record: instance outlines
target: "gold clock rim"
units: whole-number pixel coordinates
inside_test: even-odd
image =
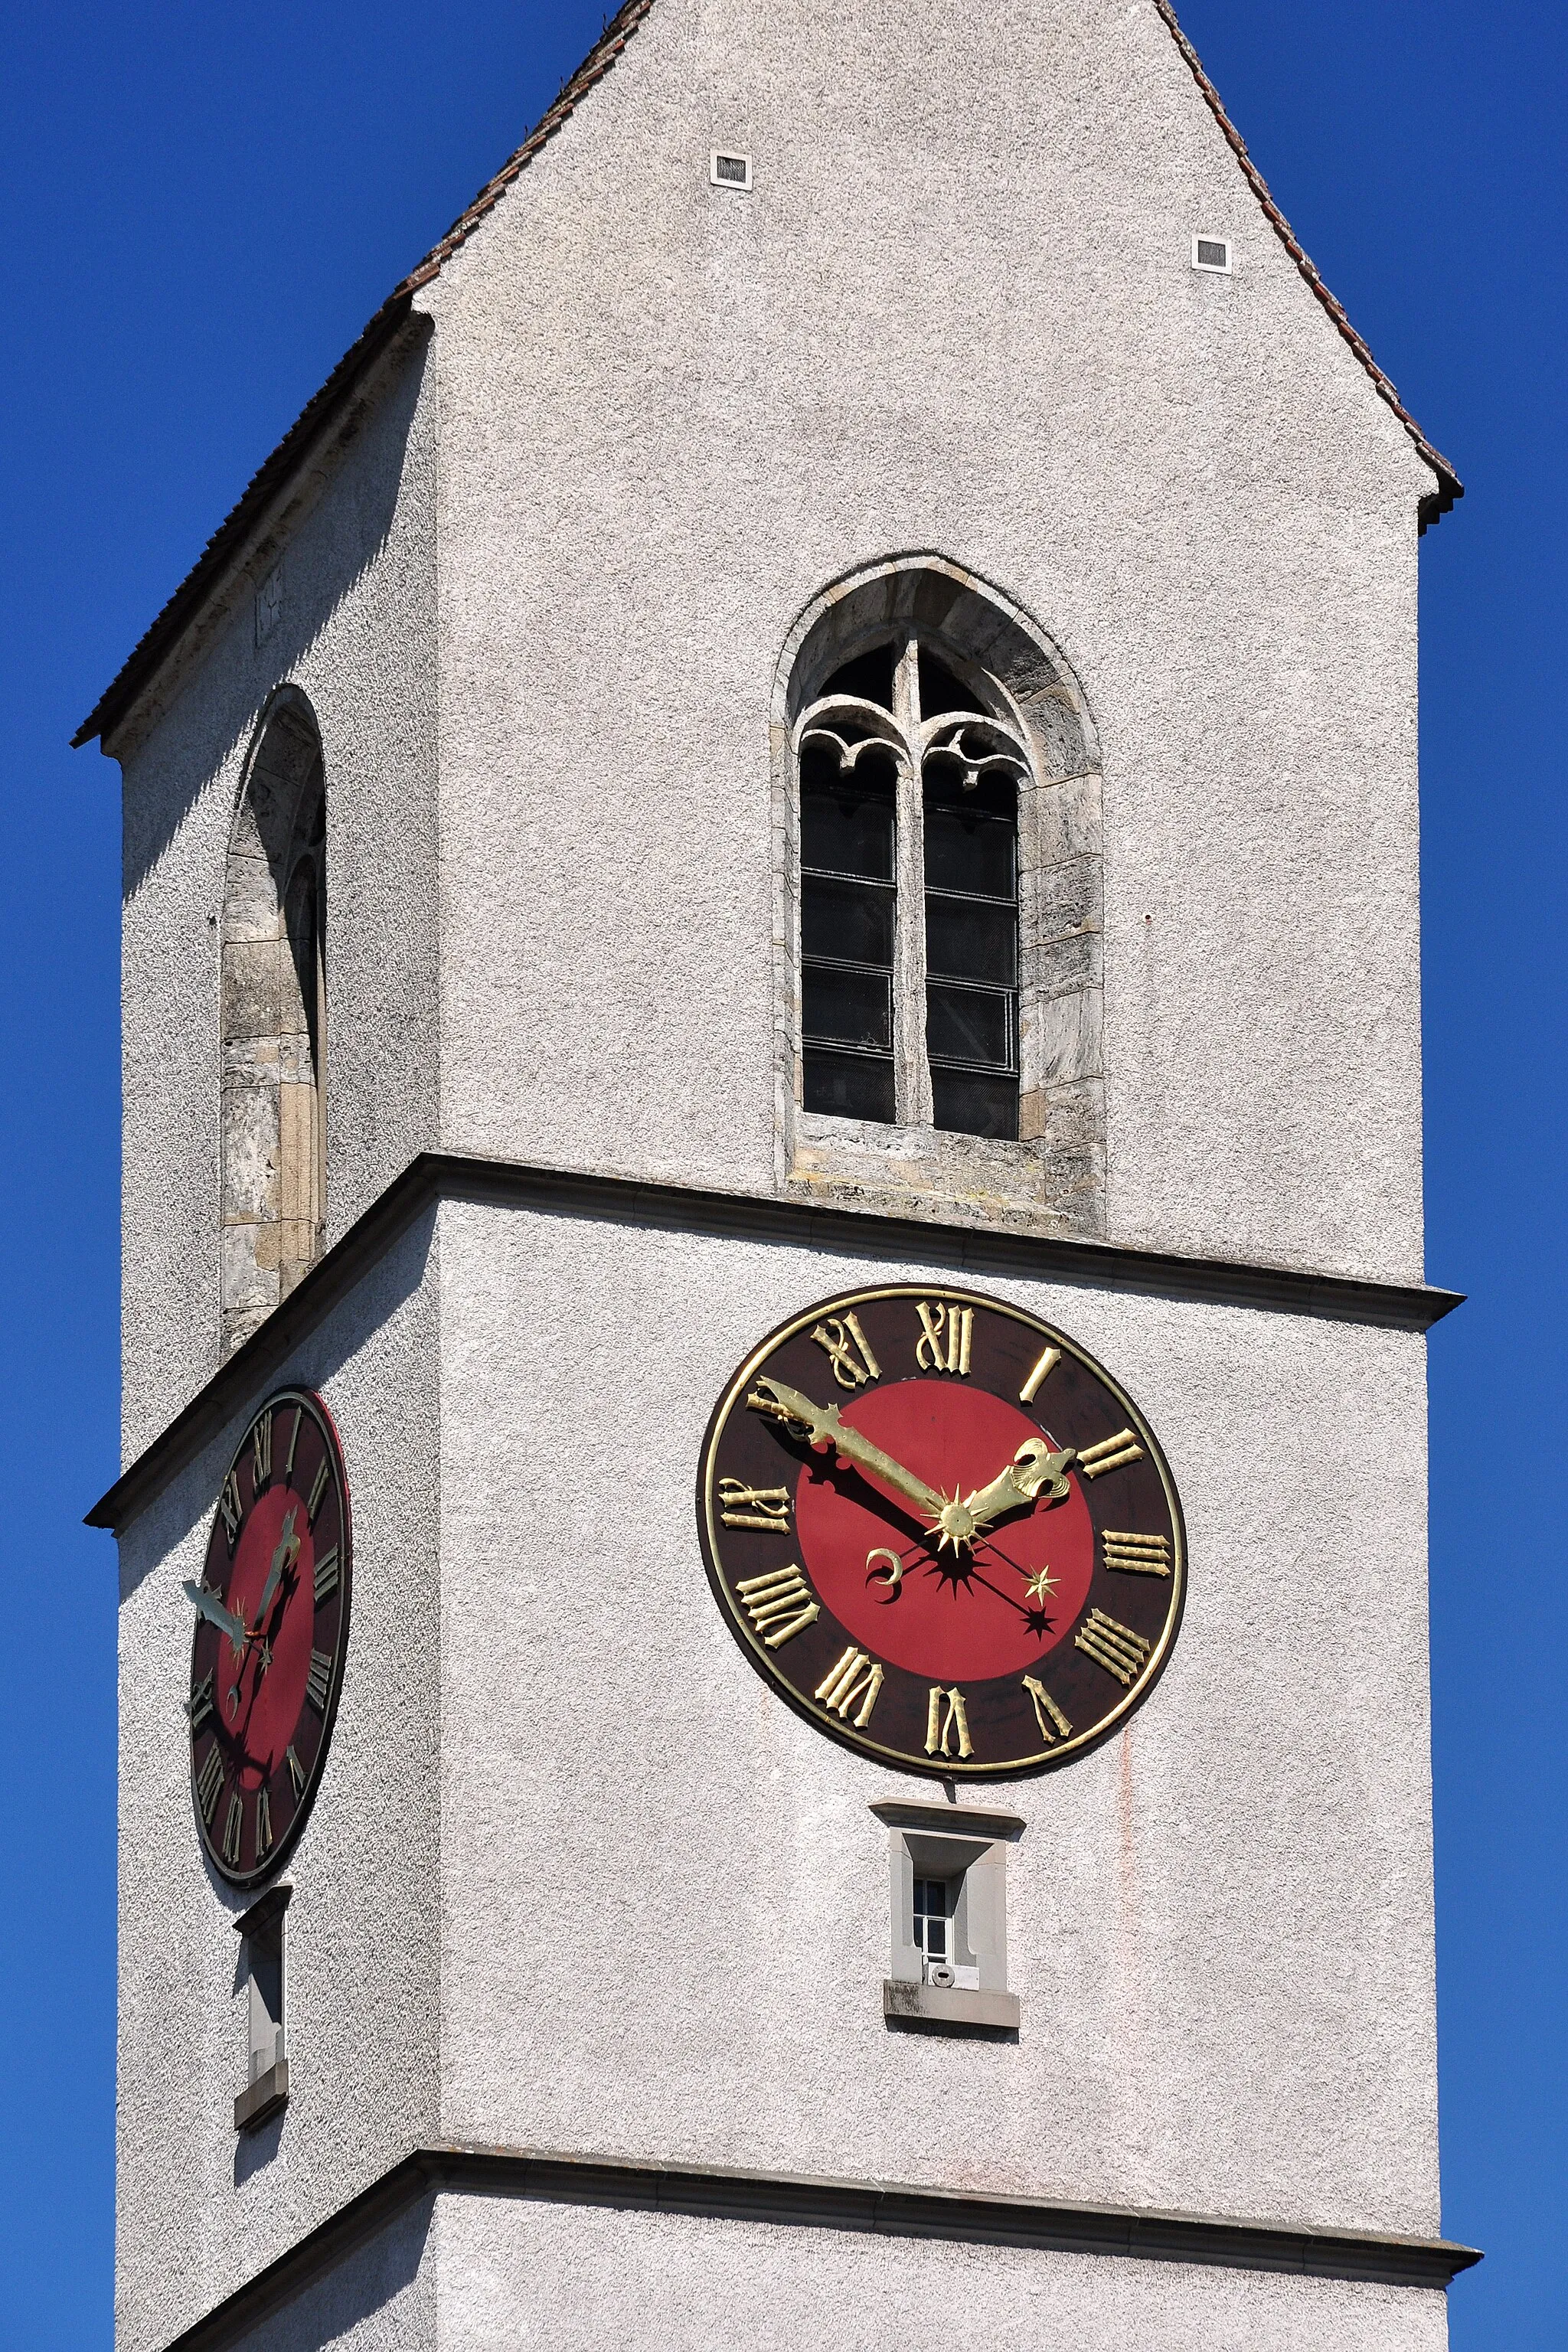
[[[715,1405],[703,1443],[700,1490],[705,1562],[730,1623],[769,1681],[805,1718],[833,1739],[899,1769],[932,1779],[1003,1780],[1056,1768],[1098,1746],[1149,1696],[1162,1674],[1184,1613],[1187,1575],[1185,1528],[1180,1499],[1164,1452],[1142,1411],[1118,1380],[1083,1345],[1028,1310],[986,1294],[924,1282],[868,1286],[820,1299],[773,1329],[746,1357]],[[869,1300],[931,1297],[938,1288],[942,1298],[980,1306],[1018,1322],[1071,1355],[1101,1381],[1129,1415],[1158,1473],[1171,1517],[1174,1541],[1170,1601],[1159,1639],[1137,1680],[1091,1727],[1027,1756],[1000,1763],[973,1763],[949,1758],[918,1760],[845,1725],[784,1677],[735,1605],[726,1580],[714,1515],[715,1455],[738,1399],[767,1357],[813,1320]]]

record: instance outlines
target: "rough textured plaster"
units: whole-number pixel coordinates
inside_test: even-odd
[[[921,1267],[447,1203],[442,1231],[442,2134],[457,2138],[915,2181],[1393,2231],[1438,2227],[1426,1624],[1425,1351],[1419,1339],[1336,1323],[1012,1282],[986,1286],[1065,1325],[1130,1386],[1166,1445],[1186,1511],[1193,1570],[1184,1628],[1163,1681],[1121,1738],[1065,1771],[982,1790],[1029,1822],[1010,1863],[1009,1978],[1024,2006],[1018,2045],[912,2040],[884,2030],[887,1842],[871,1801],[938,1790],[839,1748],[788,1710],[740,1654],[710,1595],[696,1541],[691,1481],[710,1407],[749,1346],[773,1323],[842,1285],[921,1277]]]
[[[268,2319],[237,2340],[234,2352],[437,2352],[441,2218],[437,2200],[427,2200],[398,2220]]]
[[[342,1233],[416,1151],[434,1140],[436,1101],[434,424],[430,386],[418,359],[405,369],[285,554],[283,617],[260,647],[247,596],[167,713],[125,763],[123,949],[123,1445],[127,1459],[140,1450],[216,1369],[219,1347],[219,937],[227,852],[242,769],[261,709],[280,679],[293,679],[308,697],[321,735],[327,787],[328,1240]]]
[[[1153,6],[1010,0],[979,23],[928,0],[873,0],[812,21],[747,0],[660,0],[621,59],[430,290],[442,386],[441,619],[444,1139],[455,1147],[772,1188],[767,698],[777,654],[800,610],[829,581],[896,548],[933,547],[1003,587],[1063,645],[1098,717],[1104,757],[1109,1221],[1113,1236],[1411,1277],[1420,1270],[1415,688],[1415,503],[1431,478],[1263,217]],[[1200,223],[1234,238],[1233,278],[1193,272],[1189,236]],[[715,140],[753,154],[749,197],[707,184]]]
[[[1173,2265],[679,2218],[443,2197],[440,2205],[439,2299],[441,2352],[504,2352],[536,2344],[553,2352],[602,2352],[609,2345],[637,2344],[672,2352],[791,2352],[803,2344],[832,2343],[837,2352],[906,2352],[910,2345],[940,2345],[953,2352],[1078,2352],[1082,2346],[1137,2346],[1140,2352],[1439,2352],[1447,2346],[1445,2297],[1435,2292]]]
[[[199,1577],[217,1485],[256,1402],[130,1529],[121,1545],[117,2328],[119,2352],[163,2344],[433,2132],[437,2105],[437,1708],[436,1677],[436,1262],[426,1217],[269,1384],[321,1387],[342,1432],[351,1491],[356,1567],[349,1655],[332,1742],[311,1819],[284,1873],[295,1888],[287,1920],[289,2105],[281,2116],[237,2142],[232,2104],[245,2079],[247,2025],[233,1922],[250,1898],[224,1889],[204,1865],[193,1816],[185,1716],[192,1620],[182,1580]]]

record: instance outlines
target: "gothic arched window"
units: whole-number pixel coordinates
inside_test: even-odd
[[[996,688],[912,627],[859,654],[830,674],[799,720],[803,1098],[805,1110],[1016,1140],[1019,1133],[1018,973],[1018,793],[1031,771],[1025,744]]]
[[[227,858],[221,950],[222,1116],[221,1306],[223,1353],[240,1344],[297,1283],[321,1252],[325,1219],[325,791],[321,745],[313,716],[303,695],[289,688],[271,705],[248,763]]]
[[[1022,607],[946,557],[923,553],[888,557],[832,583],[800,613],[780,654],[773,699],[777,1163],[784,1182],[898,1213],[912,1196],[950,1210],[983,1202],[1046,1219],[1053,1231],[1102,1233],[1105,1220],[1101,785],[1093,718],[1063,653]]]

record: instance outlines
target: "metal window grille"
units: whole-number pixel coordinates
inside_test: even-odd
[[[933,1965],[944,1965],[952,1962],[951,1917],[951,1889],[945,1881],[917,1877],[914,1882],[913,1921],[914,1942],[922,1958],[922,1974],[927,1975]]]

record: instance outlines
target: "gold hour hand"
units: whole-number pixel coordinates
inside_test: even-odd
[[[1051,1502],[1062,1499],[1069,1490],[1068,1471],[1077,1455],[1072,1446],[1055,1452],[1043,1438],[1026,1440],[1011,1462],[994,1482],[964,1497],[963,1507],[975,1527],[986,1524],[1004,1514],[1037,1499],[1043,1492]]]
[[[818,1406],[798,1390],[771,1379],[761,1380],[747,1399],[748,1405],[806,1433],[814,1449],[832,1444],[838,1454],[861,1469],[868,1470],[915,1504],[931,1519],[940,1522],[948,1504],[939,1492],[852,1427],[842,1423],[837,1405]]]

